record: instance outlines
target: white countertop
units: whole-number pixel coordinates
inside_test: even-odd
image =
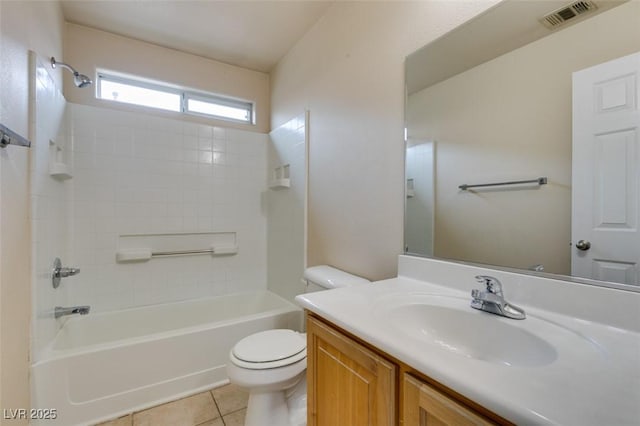
[[[518,325],[535,334],[555,325],[574,337],[561,339],[562,333],[546,338],[556,350],[557,357],[541,366],[510,366],[467,357],[424,342],[398,330],[392,321],[380,314],[383,305],[397,296],[441,295],[472,300],[468,292],[405,277],[400,277],[383,281],[297,296],[296,301],[302,306],[457,392],[516,424],[554,424],[584,426],[640,425],[640,336],[638,332],[537,308],[523,303],[515,303],[526,310],[527,319],[520,321],[494,316],[496,321],[517,321]],[[470,309],[481,315],[493,315]],[[578,299],[565,303],[581,303]],[[492,330],[486,329],[487,335],[491,336]],[[506,299],[510,301],[507,287]]]

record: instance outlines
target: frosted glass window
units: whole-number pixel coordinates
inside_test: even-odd
[[[99,79],[99,98],[103,99],[149,107],[162,109],[177,112],[181,112],[181,102],[182,96],[178,93],[172,93],[163,91],[110,80],[103,77]]]
[[[211,93],[197,92],[178,88],[169,84],[158,83],[121,75],[113,75],[103,72],[98,73],[97,97],[100,99],[125,103],[183,113],[208,116],[213,118],[254,124],[254,107],[253,102],[229,98]]]
[[[187,111],[202,114],[220,117],[235,120],[250,122],[251,120],[251,105],[249,104],[239,107],[226,105],[209,101],[193,99],[188,99],[187,104]]]

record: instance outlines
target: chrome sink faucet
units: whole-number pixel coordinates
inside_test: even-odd
[[[472,296],[471,307],[476,309],[513,319],[525,319],[526,317],[524,310],[505,301],[500,281],[496,278],[490,276],[478,275],[475,280],[485,285],[485,290],[474,289],[471,293]]]
[[[54,314],[55,318],[57,318],[68,315],[78,314],[83,315],[87,315],[90,310],[90,306],[85,306],[65,307],[61,307],[57,306],[54,310]]]

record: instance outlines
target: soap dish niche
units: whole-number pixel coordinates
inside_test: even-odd
[[[414,179],[412,178],[410,178],[406,180],[406,197],[409,198],[413,198],[415,195],[414,183]]]
[[[49,175],[58,180],[65,180],[73,178],[69,165],[65,162],[64,157],[64,151],[55,141],[51,140],[49,142]]]
[[[290,164],[285,164],[274,168],[272,172],[272,178],[269,183],[269,188],[274,189],[281,189],[290,187]]]

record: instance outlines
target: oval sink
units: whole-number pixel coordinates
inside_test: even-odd
[[[469,308],[469,300],[452,297],[429,295],[412,295],[411,300],[397,301],[388,300],[378,306],[377,312],[385,318],[385,322],[398,332],[412,338],[460,356],[506,366],[527,367],[537,367],[552,363],[558,356],[556,349],[542,338],[527,330],[527,325],[544,322],[534,318],[529,318],[522,321],[508,319]]]

